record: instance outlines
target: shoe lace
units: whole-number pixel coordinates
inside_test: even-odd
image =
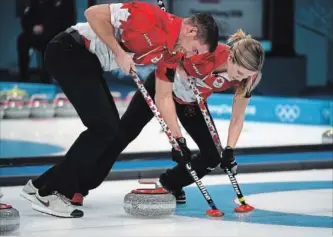
[[[60,200],[64,202],[63,203],[67,205],[68,206],[72,205],[71,204],[68,198],[58,192],[54,192],[54,194],[58,197],[59,197]]]

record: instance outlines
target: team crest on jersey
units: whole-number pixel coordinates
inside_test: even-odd
[[[225,79],[221,76],[217,76],[213,83],[213,86],[216,88],[221,88],[223,85],[225,81]]]

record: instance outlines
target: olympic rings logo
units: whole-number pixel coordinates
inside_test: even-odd
[[[276,106],[275,111],[276,116],[283,122],[294,122],[300,115],[300,108],[296,105],[284,105],[280,104]]]

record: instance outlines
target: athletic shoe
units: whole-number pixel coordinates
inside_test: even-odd
[[[182,189],[180,190],[171,192],[171,194],[173,194],[174,195],[176,199],[176,203],[179,204],[186,204],[186,195],[184,190]]]
[[[37,211],[58,217],[73,218],[78,218],[83,217],[84,213],[80,210],[74,208],[71,204],[69,199],[57,192],[53,192],[51,195],[45,196],[44,197],[40,196],[38,192],[37,192],[35,196],[37,201],[32,203],[32,208]]]
[[[37,193],[38,189],[33,185],[32,180],[29,180],[26,185],[25,185],[21,191],[20,196],[26,199],[31,202],[34,202],[35,200],[35,194]]]

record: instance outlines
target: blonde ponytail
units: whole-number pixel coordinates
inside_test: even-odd
[[[232,45],[236,43],[240,40],[249,37],[247,38],[251,38],[251,36],[250,35],[246,35],[246,34],[242,29],[238,29],[237,32],[230,36],[227,41],[227,44]]]

